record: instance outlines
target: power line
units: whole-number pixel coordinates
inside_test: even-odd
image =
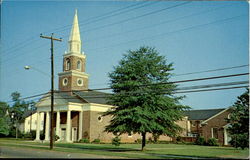
[[[222,88],[207,89],[199,90],[193,90],[185,91],[177,92],[173,92],[173,94],[181,94],[185,93],[198,92],[204,92],[209,91],[222,90],[235,89],[244,88],[248,88],[249,86],[250,85],[245,85],[243,86],[228,87]],[[113,94],[107,94],[104,96],[99,96],[101,95],[97,96],[99,95],[95,96],[86,96],[75,98],[76,97],[66,98],[54,98],[57,99],[76,99],[89,98],[87,99],[96,98],[107,98]],[[119,95],[122,97],[128,97],[131,95],[128,95],[127,93],[123,95]],[[167,92],[159,92],[156,94],[164,94],[162,95],[169,93]],[[47,96],[43,98],[49,97],[50,96]],[[135,93],[138,94],[140,93]]]
[[[246,67],[250,65],[249,64],[245,64],[245,65],[234,66],[228,67],[219,68],[210,70],[207,70],[195,72],[183,73],[179,74],[175,74],[171,75],[174,77],[175,76],[181,76],[186,75],[197,74],[201,73],[214,72],[218,71],[227,70],[233,69]],[[98,85],[104,85],[102,84],[107,85],[107,83],[103,83]]]
[[[185,93],[198,92],[210,91],[221,90],[233,89],[242,88],[246,88],[250,86],[248,85],[244,85],[246,86],[240,86],[232,87],[222,88],[208,89],[201,90],[187,91],[179,92],[175,92],[175,94],[181,93]]]
[[[124,34],[130,33],[138,30],[142,31],[143,30],[154,27],[159,27],[157,26],[162,25],[168,23],[169,23],[183,19],[185,19],[189,17],[198,16],[196,15],[200,16],[202,14],[214,11],[220,9],[230,6],[233,6],[231,5],[225,5],[225,6],[214,8],[207,10],[195,13],[188,15],[187,15],[173,19],[168,20],[160,22],[161,23],[154,24],[144,27],[142,27],[135,29],[130,30],[125,32],[113,34],[111,34],[104,36],[94,38],[92,41],[95,41],[99,39],[109,38],[113,38],[114,36],[118,36]],[[85,41],[85,43],[91,41],[90,39],[89,41]]]
[[[244,65],[230,67],[221,68],[210,70],[200,71],[196,72],[192,72],[180,74],[172,75],[175,76],[180,76],[187,75],[196,74],[209,72],[213,72],[217,71],[226,70],[232,69],[246,67],[250,65],[248,64]]]
[[[126,44],[139,41],[146,40],[150,40],[160,37],[165,36],[169,34],[172,34],[185,31],[194,29],[214,24],[228,21],[244,16],[247,16],[244,14],[242,15],[240,15],[224,19],[218,20],[203,24],[191,26],[191,27],[184,28],[182,29],[169,32],[167,32],[155,35],[154,36],[150,36],[134,40],[124,42],[112,45],[105,47],[101,47],[93,49],[89,49],[92,51],[94,51],[102,49],[102,50],[112,48],[117,46]],[[162,37],[165,38],[167,37]]]
[[[89,21],[91,22],[85,23],[83,23],[85,24],[83,25],[88,24],[102,20],[103,20],[110,17],[115,16],[120,14],[125,13],[132,10],[138,9],[144,7],[145,7],[154,3],[158,3],[156,2],[154,2],[145,4],[144,3],[147,3],[146,2],[140,3],[139,3],[128,6],[120,9],[109,12],[100,16],[97,16],[92,18],[87,19],[88,22]],[[13,47],[10,49],[8,49],[9,51],[10,50],[14,48],[15,48],[14,52],[15,51],[18,49],[23,48],[28,45],[30,46],[30,42],[29,44],[28,40],[30,41],[34,39],[34,37],[31,37],[31,38],[25,41],[20,43],[15,47]],[[135,8],[129,9],[131,10],[126,10],[117,14],[113,15],[109,15],[110,14],[115,13],[113,12],[121,11],[125,9],[133,7],[139,5],[143,4],[145,5],[140,6]],[[67,26],[60,27],[56,29],[54,29],[54,32],[59,29],[67,27],[68,28],[72,26],[70,25],[65,25]],[[90,21],[94,18],[94,19],[99,18],[99,19],[92,21]],[[22,47],[16,47],[18,46],[20,45],[23,44]],[[6,48],[6,51],[4,49],[4,53],[5,52],[7,52],[7,50]],[[82,22],[78,23],[81,24],[81,23]],[[62,37],[67,37],[65,36],[64,36]],[[86,22],[86,20],[84,21],[85,22]],[[49,31],[45,32],[46,33]],[[109,16],[107,16],[108,14]],[[12,50],[11,52],[13,52]]]
[[[238,74],[234,74],[219,76],[208,77],[193,79],[183,80],[168,82],[163,82],[151,84],[146,84],[138,85],[137,87],[151,86],[158,85],[170,84],[177,83],[184,83],[188,82],[201,81],[214,79],[218,79],[232,77],[236,77],[240,76],[249,75],[249,73],[242,73]],[[103,90],[109,90],[113,88],[98,88],[96,89],[91,89],[91,90],[92,91]],[[91,91],[85,89],[86,90],[76,90],[74,91]],[[58,92],[73,92],[71,91],[55,91]]]
[[[142,4],[147,3],[145,2],[141,3],[140,1],[139,3],[135,4],[122,8],[112,11],[102,14],[103,15],[93,17],[83,21],[82,22],[91,21],[92,19],[101,18],[104,16],[106,16],[115,12],[124,10],[125,9],[129,8]],[[34,37],[31,37],[21,42],[14,46],[10,47],[10,49],[7,49],[6,49],[2,52],[7,52],[7,50],[8,50],[8,53],[11,50],[18,48],[17,47],[25,45],[26,46],[27,44],[31,44],[28,41],[34,40],[36,36],[32,36]],[[55,32],[59,30],[59,29],[66,28],[66,27],[69,28],[71,27],[71,23],[70,25],[66,25],[58,28],[56,28],[52,30],[44,32],[42,33],[47,33],[52,31]],[[99,20],[104,20],[102,19],[101,19]],[[81,24],[81,21],[79,21],[80,22]]]
[[[207,80],[212,79],[225,78],[239,76],[247,75],[250,73],[243,73],[239,74],[227,75],[222,76],[210,77],[201,78],[197,79],[193,79],[185,80],[177,81],[162,83],[153,84],[143,85],[138,85],[138,87],[140,87],[152,85],[158,85],[165,84],[174,83],[178,83],[189,82],[194,81]],[[100,89],[96,89],[80,90],[74,90],[77,91],[88,91],[105,90],[109,90],[113,88],[98,88]],[[26,99],[32,98],[40,96],[47,94],[48,93],[44,93],[36,95],[23,98],[21,98],[21,100]],[[55,91],[55,93],[62,92],[73,92],[71,91]],[[244,81],[240,82],[237,82],[237,83],[241,84],[246,82]],[[231,84],[235,84],[236,82],[231,82]],[[14,101],[8,101],[8,103],[12,102]],[[215,85],[214,83],[213,85]],[[224,84],[225,86],[225,83]],[[228,83],[227,84],[228,86]]]
[[[205,78],[193,79],[178,81],[164,83],[165,84],[170,83],[178,83],[187,82],[203,80],[213,79],[222,78],[233,77],[237,76],[241,76],[249,74],[250,73],[244,73],[240,74],[228,75],[223,76],[209,77]],[[215,84],[199,86],[200,88],[203,87],[203,88],[206,87],[210,87],[230,85],[243,84],[247,82],[248,81],[243,81],[239,82],[235,82],[219,84]],[[109,90],[112,88],[100,88],[98,89],[81,90],[75,90],[76,92],[79,91],[88,91],[105,90]],[[49,94],[47,93],[44,93],[36,95],[23,98],[21,98],[21,100],[28,99],[44,95]],[[71,91],[54,91],[55,93],[64,92],[73,92]],[[194,88],[188,88],[191,89],[197,89],[198,86],[191,86]],[[6,103],[10,103],[14,101],[9,101]],[[185,93],[183,92],[175,92],[178,93]],[[158,84],[152,84],[155,85],[160,85]],[[139,85],[142,86],[146,86],[144,85]],[[190,92],[189,90],[187,93]],[[162,83],[160,83],[160,84],[164,84]],[[181,88],[184,89],[186,88]]]
[[[103,28],[115,25],[129,21],[143,17],[154,14],[170,9],[185,5],[189,3],[191,3],[191,1],[187,1],[189,2],[185,2],[178,4],[168,7],[158,10],[151,12],[138,16],[126,19],[116,22],[104,25],[98,27],[83,31],[83,32],[87,32],[99,29],[103,29]]]
[[[85,20],[79,21],[79,24],[80,26],[89,24],[109,18],[113,16],[120,15],[118,14],[129,12],[126,9],[136,6],[143,4],[145,5],[139,6],[140,7],[130,9],[129,11],[137,9],[150,5],[154,3],[157,3],[155,2],[148,3],[146,2],[140,2],[136,4],[135,4],[125,7],[115,10],[102,14],[103,15],[93,17]],[[71,25],[67,25],[60,27],[56,29],[53,29],[53,32],[64,31],[67,27],[67,29],[71,27]],[[115,14],[112,13],[116,13],[114,12],[121,12],[117,14]],[[52,30],[51,31],[47,31],[47,32],[51,32]],[[114,14],[113,15],[111,15],[109,14]],[[121,11],[124,10],[126,11]]]

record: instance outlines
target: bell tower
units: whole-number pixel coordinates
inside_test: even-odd
[[[62,72],[58,74],[59,78],[59,90],[61,91],[82,90],[87,90],[88,88],[88,77],[89,75],[85,73],[85,68],[86,56],[83,51],[82,53],[81,50],[81,43],[80,32],[78,22],[77,10],[76,9],[75,13],[72,27],[68,43],[68,49],[63,56],[63,72]]]

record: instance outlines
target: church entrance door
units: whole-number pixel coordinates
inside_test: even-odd
[[[77,127],[72,127],[72,140],[73,142],[77,141]]]
[[[67,129],[63,128],[61,130],[61,141],[65,141],[66,139],[66,130]]]

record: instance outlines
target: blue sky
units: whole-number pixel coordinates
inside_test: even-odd
[[[249,25],[248,2],[224,1],[220,2],[216,1],[205,2],[195,1],[187,3],[183,1],[101,1],[4,1],[1,5],[1,26],[0,89],[0,101],[11,101],[10,94],[15,91],[21,92],[22,98],[50,91],[50,77],[43,73],[50,74],[50,41],[39,37],[40,33],[47,35],[54,33],[55,37],[63,37],[63,42],[55,42],[55,87],[58,88],[58,73],[62,71],[62,57],[67,48],[67,44],[75,10],[78,9],[78,18],[80,25],[82,48],[87,57],[86,71],[90,76],[89,80],[91,89],[108,87],[109,79],[107,75],[113,70],[113,66],[117,65],[123,54],[130,49],[137,49],[141,46],[148,46],[155,47],[162,55],[166,56],[168,62],[174,62],[174,74],[179,74],[228,67],[244,65],[249,63],[248,29]],[[238,96],[243,93],[245,89],[226,90],[191,93],[186,93],[186,98],[180,103],[191,106],[193,109],[222,108],[232,105]],[[181,76],[172,76],[171,81],[249,72],[247,66],[235,69]],[[179,87],[249,80],[248,76],[238,77],[186,83],[182,83]],[[35,68],[28,71],[23,69],[26,64]]]

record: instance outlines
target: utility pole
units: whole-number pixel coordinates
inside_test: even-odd
[[[51,108],[50,125],[50,148],[52,151],[53,147],[54,131],[52,123],[53,123],[54,119],[54,60],[53,49],[54,51],[53,46],[54,48],[53,43],[54,39],[56,41],[60,41],[61,43],[62,39],[61,38],[59,39],[53,37],[53,32],[50,37],[48,36],[43,36],[41,33],[40,37],[43,38],[52,40],[51,41]]]

